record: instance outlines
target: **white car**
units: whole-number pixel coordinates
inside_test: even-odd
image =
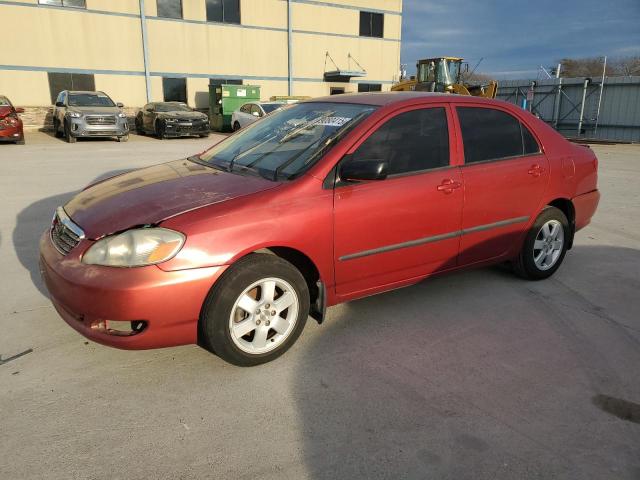
[[[287,102],[282,102],[275,101],[271,102],[252,102],[244,104],[237,110],[232,113],[231,124],[234,131],[238,130],[279,109],[287,105]]]

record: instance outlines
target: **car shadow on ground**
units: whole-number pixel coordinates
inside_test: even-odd
[[[39,272],[39,240],[42,234],[50,225],[56,208],[68,202],[79,191],[73,191],[42,199],[33,203],[21,211],[16,218],[16,225],[13,231],[13,243],[17,257],[22,265],[29,271],[32,282],[43,295],[48,296]],[[123,169],[106,172],[89,183],[94,183],[132,170],[133,169]]]
[[[615,416],[632,418],[640,412],[640,324],[637,320],[640,254],[639,250],[604,246],[575,246],[554,278],[538,282],[523,281],[502,268],[486,268],[438,277],[403,289],[347,303],[328,311],[328,318],[311,341],[304,344],[292,391],[298,407],[306,468],[312,479],[361,478],[446,479],[523,478],[636,478],[640,470],[640,432],[635,424],[615,419],[600,400],[604,396],[611,398],[605,406],[627,405]]]

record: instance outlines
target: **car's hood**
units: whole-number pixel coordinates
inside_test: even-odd
[[[98,183],[81,192],[63,207],[72,220],[82,228],[88,238],[94,239],[135,226],[156,224],[165,219],[190,210],[276,187],[280,184],[260,177],[244,176],[221,171],[186,160],[180,160],[126,173]]]
[[[13,112],[12,107],[8,106],[0,106],[0,118],[3,118]]]
[[[192,119],[204,119],[208,117],[200,112],[158,112],[157,116],[160,118],[165,118]]]
[[[67,111],[73,111],[81,113],[85,115],[90,114],[117,114],[120,112],[120,108],[116,107],[117,106],[111,107],[98,107],[94,106],[88,107],[73,106],[69,106]]]

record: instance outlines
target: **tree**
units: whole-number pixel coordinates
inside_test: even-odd
[[[561,65],[561,77],[590,77],[595,78],[601,76],[603,72],[604,57],[587,57],[585,58],[564,58],[558,61]],[[630,56],[626,57],[607,58],[607,62],[605,75],[610,77],[621,76],[640,75],[640,56]],[[556,74],[556,65],[550,68],[552,74]]]

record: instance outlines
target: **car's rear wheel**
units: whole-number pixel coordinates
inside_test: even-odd
[[[66,120],[64,123],[64,132],[65,138],[68,143],[76,143],[77,139],[71,133],[71,129],[69,124]]]
[[[233,132],[234,131],[240,130],[241,126],[239,122],[237,121],[235,121],[232,128],[233,128]]]
[[[240,366],[252,366],[268,362],[278,357],[291,347],[300,335],[305,326],[309,310],[309,292],[304,277],[292,264],[276,256],[265,254],[251,254],[230,267],[216,283],[204,304],[200,327],[200,344],[230,363]]]
[[[120,142],[127,142],[129,138],[129,136],[127,133],[126,135],[120,136],[117,137],[117,141]]]
[[[570,226],[565,214],[556,207],[548,206],[540,213],[527,235],[522,249],[514,264],[514,268],[517,274],[526,279],[537,280],[548,278],[560,267],[567,250],[567,241],[570,235]]]

